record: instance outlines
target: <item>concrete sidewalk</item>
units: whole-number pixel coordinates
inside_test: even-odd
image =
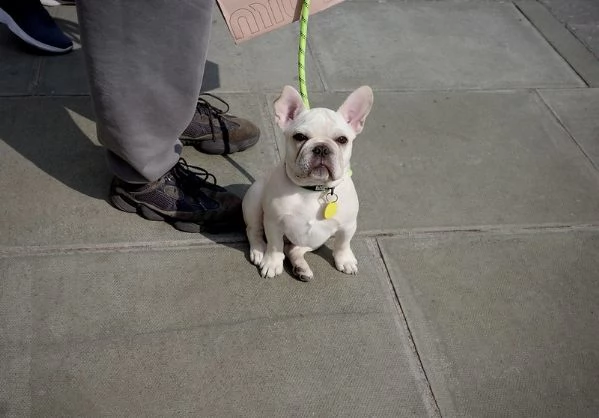
[[[361,273],[350,277],[335,271],[328,246],[307,257],[317,277],[310,283],[297,282],[288,274],[264,281],[248,260],[244,235],[191,235],[114,210],[106,201],[110,178],[97,139],[80,49],[61,57],[37,57],[24,52],[5,28],[0,26],[0,189],[3,195],[0,224],[0,416],[173,416],[230,417],[345,416],[595,417],[599,415],[599,60],[543,6],[535,1],[392,1],[350,0],[310,19],[308,78],[312,105],[338,106],[350,90],[367,83],[375,89],[375,106],[354,149],[353,172],[361,203],[358,235],[353,242]],[[184,158],[216,174],[220,183],[243,195],[249,184],[278,161],[281,136],[273,122],[271,103],[284,84],[296,84],[296,26],[288,27],[236,47],[218,14],[215,23],[205,87],[230,103],[234,113],[256,121],[264,133],[257,147],[229,157],[206,156],[185,148]],[[79,35],[73,6],[51,9],[65,30],[77,40]]]

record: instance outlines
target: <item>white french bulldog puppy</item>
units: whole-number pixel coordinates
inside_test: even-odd
[[[334,235],[333,253],[336,269],[351,275],[357,273],[357,261],[350,247],[350,241],[356,230],[359,205],[355,188],[351,178],[350,161],[353,141],[362,130],[373,103],[373,93],[369,86],[360,87],[351,94],[336,112],[325,108],[305,109],[300,94],[292,87],[286,86],[274,105],[277,122],[285,134],[285,156],[283,162],[272,171],[266,178],[256,181],[249,189],[243,200],[243,213],[250,245],[250,261],[261,268],[261,276],[270,278],[282,273],[285,255],[289,258],[295,275],[301,280],[307,281],[313,278],[313,273],[304,258],[305,253],[317,249]]]

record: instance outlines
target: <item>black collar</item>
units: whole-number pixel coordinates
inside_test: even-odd
[[[322,192],[323,191],[330,192],[331,195],[335,193],[334,192],[335,187],[329,187],[322,185],[317,185],[313,186],[299,186],[306,190]]]
[[[299,186],[304,189],[317,192],[321,192],[326,191],[328,194],[330,191],[330,195],[334,194],[335,187],[330,187],[323,185],[316,185],[314,186]],[[348,171],[350,176],[351,176],[352,172],[351,169]],[[286,163],[285,165],[285,171],[286,169]]]

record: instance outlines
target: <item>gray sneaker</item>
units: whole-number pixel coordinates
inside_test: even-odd
[[[148,220],[169,222],[177,229],[186,232],[221,232],[241,228],[243,224],[241,209],[241,199],[220,186],[216,185],[214,176],[201,168],[188,165],[182,158],[172,169],[156,181],[141,185],[127,183],[115,177],[111,185],[110,199],[115,207],[126,212],[137,213]]]
[[[227,102],[211,94],[206,93],[200,95],[192,121],[180,137],[181,142],[185,145],[191,145],[201,152],[209,154],[229,154],[242,151],[256,144],[260,136],[260,129],[248,120],[228,114],[229,106]],[[219,101],[224,105],[224,109],[220,109],[206,100],[207,96]]]

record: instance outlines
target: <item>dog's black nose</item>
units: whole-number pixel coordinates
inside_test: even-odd
[[[312,151],[315,155],[320,156],[326,156],[330,153],[330,149],[325,145],[319,145],[315,147],[314,147]]]

